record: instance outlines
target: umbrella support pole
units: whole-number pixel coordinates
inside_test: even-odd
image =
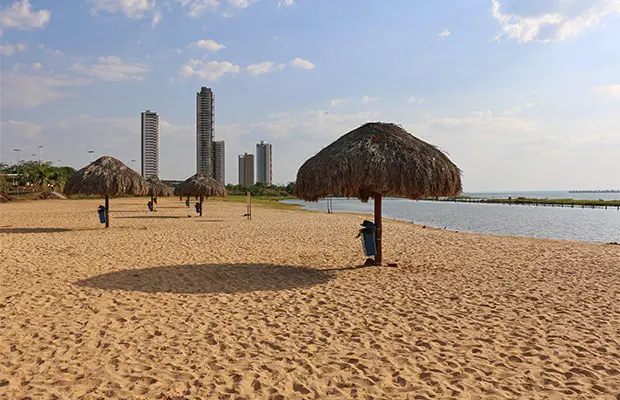
[[[382,265],[382,197],[381,193],[374,196],[374,211],[376,231],[376,246],[375,265],[380,266]]]
[[[201,194],[199,199],[200,203],[200,212],[199,214],[201,218],[203,215],[203,207],[202,209],[203,203],[203,197]]]
[[[105,228],[109,228],[109,197],[107,194],[105,197],[105,208],[106,224]]]

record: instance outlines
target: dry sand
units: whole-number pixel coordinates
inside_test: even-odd
[[[351,268],[364,262],[356,235],[361,216],[255,208],[253,221],[243,219],[243,204],[207,202],[205,217],[199,218],[176,199],[161,199],[158,213],[146,214],[146,199],[113,199],[111,229],[101,229],[96,216],[97,201],[41,201],[0,205],[0,399],[69,399],[167,399],[171,398],[272,399],[342,398],[378,399],[483,398],[573,398],[620,399],[620,246],[469,234],[427,229],[400,222],[385,222],[385,260],[399,263],[398,268]]]

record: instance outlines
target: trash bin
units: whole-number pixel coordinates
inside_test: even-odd
[[[105,224],[107,219],[106,212],[106,210],[104,206],[100,205],[98,209],[98,216],[99,214],[100,223]]]
[[[195,205],[196,213],[200,213],[201,209],[201,204],[198,202],[196,202]]]
[[[153,211],[153,202],[149,201],[147,204],[149,211]]]
[[[374,223],[365,219],[361,225],[363,228],[358,232],[358,237],[361,237],[362,244],[365,256],[372,256],[376,255],[376,227]]]
[[[186,205],[189,209],[190,205],[190,201],[188,197],[185,202]]]

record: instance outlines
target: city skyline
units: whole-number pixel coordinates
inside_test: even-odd
[[[254,175],[254,155],[246,152],[242,155],[238,155],[238,185],[245,186],[252,186],[255,184]]]
[[[196,94],[196,173],[203,173],[209,176],[213,176],[213,150],[214,128],[214,95],[212,89],[203,86]]]
[[[191,8],[196,1],[167,1],[83,0],[72,2],[36,0],[5,0],[0,7],[0,22],[2,66],[0,160],[13,163],[17,156],[12,149],[22,149],[21,158],[32,159],[39,145],[45,146],[45,159],[79,168],[89,163],[89,150],[125,161],[141,158],[136,116],[148,107],[159,112],[160,170],[161,179],[179,179],[196,173],[196,119],[194,94],[200,86],[209,86],[217,95],[217,137],[226,140],[226,171],[236,171],[236,155],[252,149],[246,146],[264,140],[277,147],[277,168],[272,171],[274,184],[292,181],[303,162],[337,138],[368,121],[396,122],[420,139],[440,147],[462,169],[465,191],[584,189],[617,187],[617,155],[620,151],[620,44],[614,39],[620,35],[619,8],[614,0],[541,1],[479,0],[420,2],[394,0],[388,8],[380,2],[358,2],[354,8],[346,2],[296,0],[292,1],[211,2],[212,7]],[[236,173],[228,173],[227,184],[236,181]]]

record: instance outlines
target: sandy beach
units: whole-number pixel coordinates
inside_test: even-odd
[[[384,221],[384,259],[398,264],[397,268],[378,267],[358,268],[365,260],[356,235],[363,217],[255,207],[252,222],[243,218],[244,204],[207,201],[202,219],[176,199],[160,199],[157,213],[147,213],[145,199],[112,199],[111,228],[102,230],[95,211],[101,200],[14,202],[0,205],[0,399],[341,399],[479,399],[620,399],[620,246],[450,232],[390,221]]]

